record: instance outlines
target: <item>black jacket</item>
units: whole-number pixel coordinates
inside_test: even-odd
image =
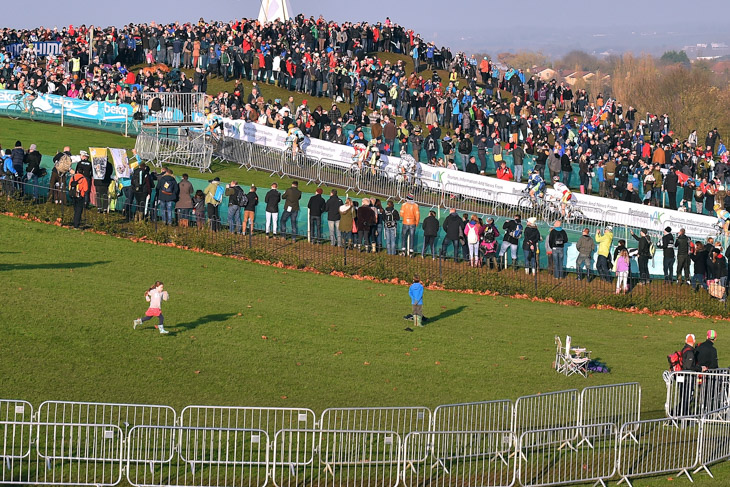
[[[321,217],[322,213],[326,211],[326,205],[323,197],[319,194],[315,194],[315,195],[311,197],[308,203],[309,215],[315,217]]]
[[[342,201],[339,197],[335,196],[330,196],[325,205],[325,210],[328,214],[328,221],[339,221],[340,219],[339,207],[343,205]]]
[[[521,225],[521,221],[513,220],[507,220],[503,225],[503,230],[505,230],[504,236],[503,240],[513,245],[517,245],[519,241],[519,237],[513,237],[512,232],[516,230],[518,226],[518,224]]]
[[[705,250],[703,250],[691,255],[691,258],[694,263],[694,268],[693,270],[694,274],[699,274],[705,276],[707,275],[707,266],[708,252]]]
[[[707,340],[696,348],[696,361],[698,366],[704,366],[710,369],[718,369],[718,364],[717,351],[714,346],[714,344],[711,340]]]
[[[42,157],[41,153],[36,150],[32,152],[27,152],[24,157],[24,161],[27,165],[26,172],[31,173],[36,176],[40,176],[41,162]]]
[[[651,242],[648,236],[637,236],[632,231],[631,235],[638,243],[638,248],[639,256],[644,257],[651,257],[650,246]]]
[[[439,224],[438,219],[434,216],[429,215],[429,216],[425,218],[422,224],[423,231],[425,236],[437,236],[439,229]]]
[[[678,235],[674,243],[676,250],[678,256],[687,256],[689,252],[689,247],[690,239],[685,235]]]
[[[255,209],[259,201],[258,200],[258,196],[256,192],[254,191],[250,191],[247,195],[248,200],[246,205],[245,207],[245,211],[255,211]]]
[[[663,256],[665,260],[670,259],[675,259],[674,241],[674,237],[670,234],[665,234],[662,238],[660,246],[663,250]]]
[[[444,221],[442,227],[446,233],[446,240],[457,240],[461,237],[462,220],[460,216],[455,212],[454,213],[450,213]]]
[[[551,249],[559,248],[563,248],[568,242],[568,238],[567,234],[564,230],[560,230],[552,229],[549,234],[549,245]]]
[[[534,252],[537,247],[538,243],[541,241],[541,237],[538,227],[528,226],[524,229],[523,250],[531,250]],[[530,249],[530,245],[533,245],[535,248]]]
[[[273,213],[278,213],[279,207],[279,203],[281,200],[281,193],[276,189],[272,189],[266,194],[265,198],[266,208],[266,212]]]
[[[682,370],[689,371],[701,371],[701,368],[696,362],[695,348],[687,344],[686,343],[681,351],[682,361]]]
[[[87,160],[82,159],[77,163],[76,168],[76,172],[81,173],[86,179],[91,179],[92,173],[92,165],[90,159],[85,159]]]

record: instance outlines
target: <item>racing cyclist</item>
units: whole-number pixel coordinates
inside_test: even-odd
[[[545,191],[545,182],[536,169],[533,169],[530,173],[525,191],[529,193],[530,199],[534,201],[538,198],[543,198]]]
[[[553,176],[553,189],[547,193],[551,200],[560,202],[560,210],[561,216],[565,219],[569,218],[573,209],[577,204],[577,200],[570,189],[565,184],[561,183],[558,176]],[[568,210],[568,205],[570,205],[570,210]]]
[[[289,124],[288,131],[286,139],[286,146],[287,150],[290,150],[293,156],[296,156],[301,147],[301,145],[305,139],[303,132],[296,126],[293,124]]]

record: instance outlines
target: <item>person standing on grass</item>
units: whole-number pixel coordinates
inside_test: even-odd
[[[133,329],[135,329],[143,323],[150,320],[154,317],[158,317],[159,321],[155,328],[159,329],[160,334],[166,334],[170,333],[164,328],[164,318],[161,312],[161,302],[169,299],[168,291],[164,291],[164,284],[160,281],[156,281],[156,283],[144,293],[145,300],[150,303],[149,307],[144,316],[133,321]]]
[[[259,199],[256,190],[257,190],[256,186],[252,184],[249,191],[247,195],[247,202],[244,211],[243,225],[242,227],[243,231],[243,235],[246,235],[246,229],[248,225],[250,233],[252,236],[254,232],[254,226],[256,206],[258,205]]]
[[[227,185],[224,194],[229,197],[228,206],[228,215],[229,233],[240,234],[242,226],[241,219],[241,213],[247,202],[247,197],[242,188],[238,185],[237,181],[233,180]]]
[[[182,179],[178,184],[178,201],[175,206],[177,214],[178,222],[180,226],[188,227],[191,216],[191,212],[193,207],[193,199],[194,189],[191,182],[190,183],[188,174],[182,174]]]
[[[422,326],[423,312],[422,314],[423,300],[424,288],[420,281],[419,277],[416,275],[413,279],[413,284],[409,288],[409,297],[411,298],[412,308],[412,313],[415,326],[420,327]]]
[[[326,203],[325,210],[328,214],[328,228],[330,240],[332,246],[343,246],[339,225],[340,216],[339,209],[343,204],[342,200],[338,196],[337,189],[332,189],[329,198]]]
[[[628,278],[630,270],[630,259],[628,251],[625,247],[616,258],[616,272],[617,278],[615,294],[621,293],[625,294],[629,290],[628,285]]]
[[[707,331],[707,340],[696,347],[696,357],[697,365],[701,367],[705,370],[711,371],[718,368],[718,355],[714,345],[716,338],[716,331],[711,329]],[[720,401],[723,397],[717,397],[719,392],[718,387],[718,377],[709,375],[704,375],[702,384],[704,412],[708,412],[716,410],[721,407]]]
[[[324,199],[322,196],[323,191],[322,188],[317,188],[315,195],[311,197],[308,203],[310,230],[311,241],[315,243],[322,237],[322,228],[321,223],[322,215],[326,210],[326,204]]]
[[[215,177],[204,190],[206,207],[209,224],[212,231],[217,232],[220,228],[219,205],[222,201],[224,191],[223,188],[219,191],[220,177]]]
[[[298,227],[297,220],[300,207],[299,201],[300,201],[302,194],[298,187],[298,181],[293,181],[291,187],[285,191],[283,197],[285,204],[281,219],[281,226],[282,234],[286,234],[287,222],[291,219],[292,239],[294,242],[298,233]]]
[[[79,228],[81,221],[82,215],[85,205],[85,199],[89,191],[89,185],[87,179],[82,174],[77,172],[73,169],[70,169],[71,178],[69,182],[69,194],[73,200],[74,211],[73,224],[73,228]]]
[[[274,237],[277,237],[277,229],[279,205],[281,199],[281,195],[278,190],[278,183],[272,183],[270,191],[265,195],[266,213],[266,224],[265,229],[266,237],[269,238],[270,227],[272,227]]]
[[[565,246],[568,242],[568,235],[562,227],[562,223],[560,220],[556,220],[553,228],[550,232],[548,238],[550,247],[553,253],[554,275],[555,279],[560,279],[564,277],[565,255]]]

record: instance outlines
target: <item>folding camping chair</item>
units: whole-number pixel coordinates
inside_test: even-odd
[[[566,336],[565,356],[565,368],[563,372],[565,375],[569,376],[577,373],[587,378],[587,366],[590,361],[590,356],[591,352],[582,348],[571,348],[571,336]]]
[[[562,341],[560,337],[556,335],[555,337],[556,351],[554,366],[555,370],[559,373],[565,373],[567,365],[565,351],[562,345]]]

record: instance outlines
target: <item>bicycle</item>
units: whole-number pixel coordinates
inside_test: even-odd
[[[22,93],[13,97],[13,101],[6,109],[8,118],[15,120],[20,119],[23,113],[27,113],[31,121],[35,121],[35,119],[39,114],[46,113],[45,110],[38,108],[31,102],[29,103],[27,99],[29,95]]]

